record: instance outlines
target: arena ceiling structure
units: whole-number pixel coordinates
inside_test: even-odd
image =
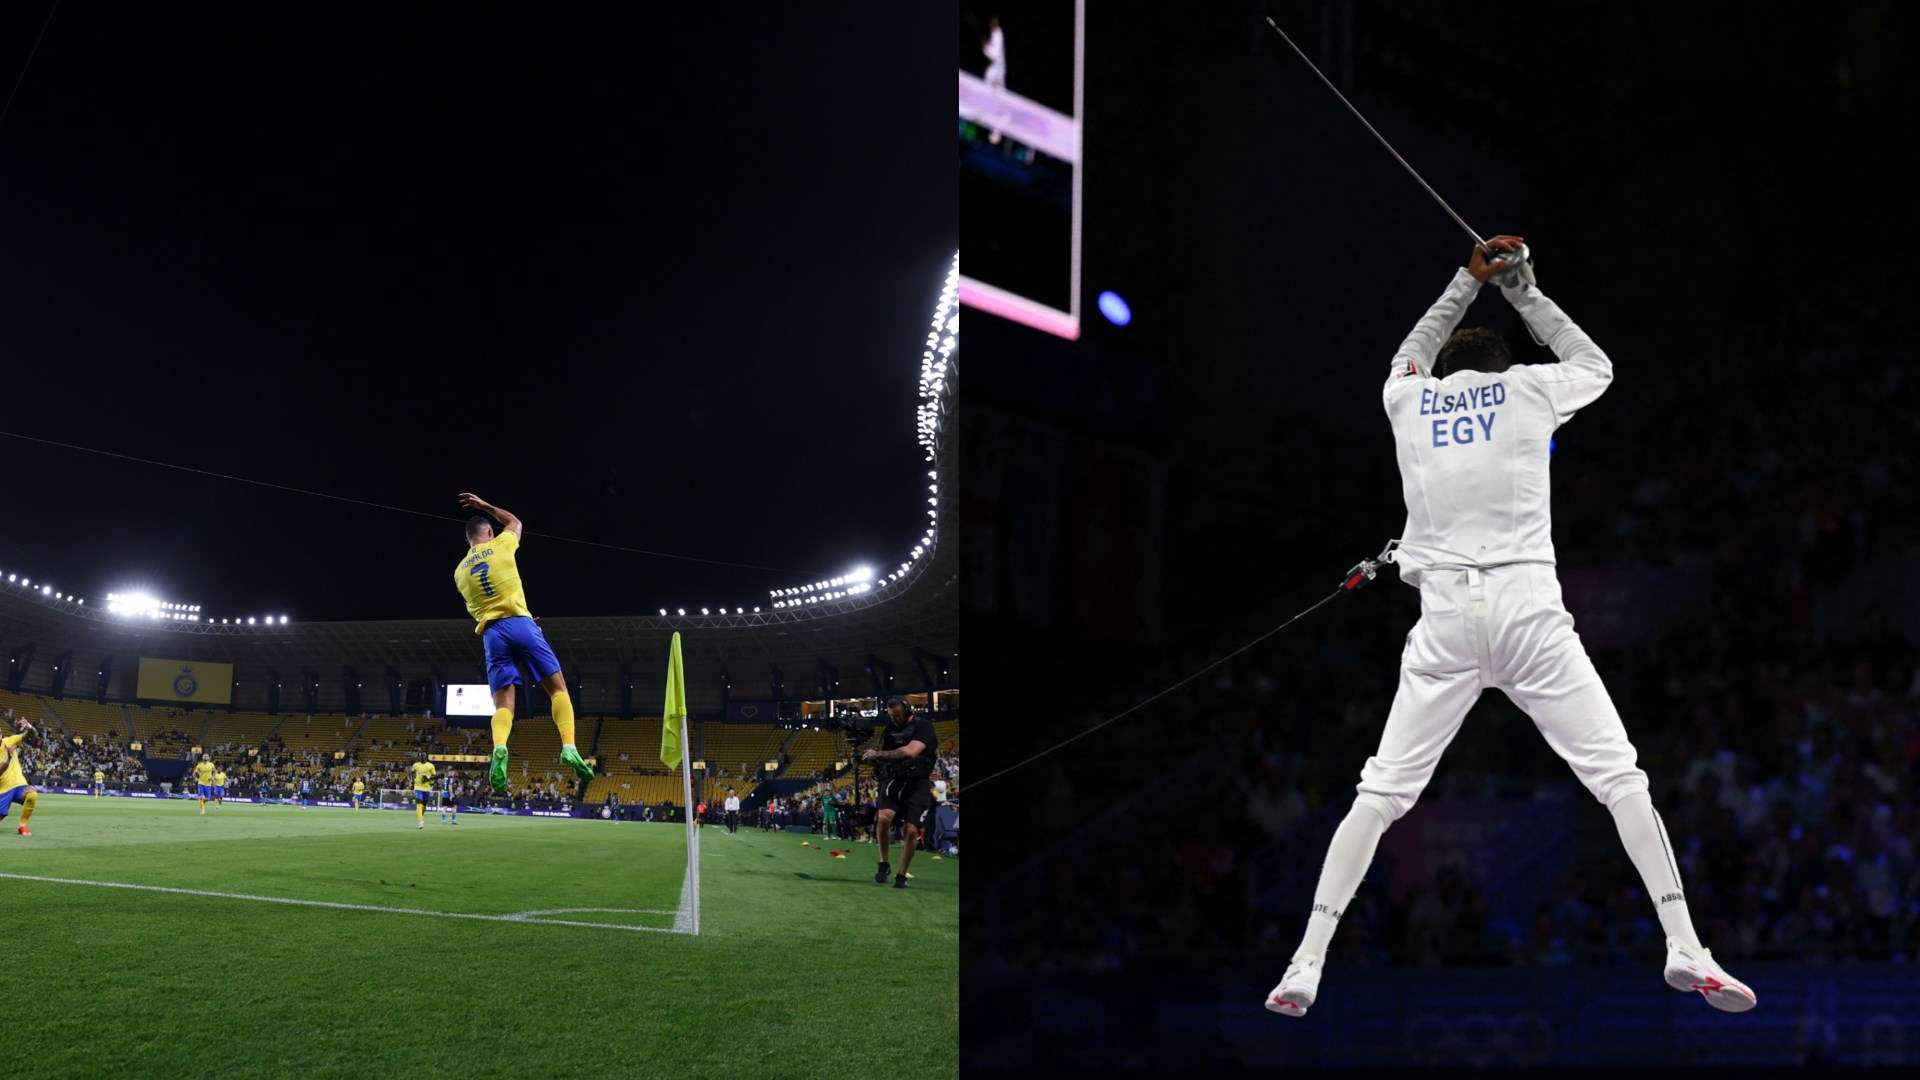
[[[928,485],[875,512],[925,514],[926,530],[894,566],[845,571],[770,591],[761,602],[724,609],[677,610],[612,617],[543,618],[545,634],[563,661],[576,708],[586,715],[657,715],[671,635],[681,632],[690,706],[701,713],[719,710],[730,700],[845,698],[958,687],[958,560],[954,491],[955,427],[948,422],[959,363],[955,254],[919,349],[916,427]],[[289,622],[270,619],[216,622],[177,606],[128,611],[126,605],[56,593],[12,567],[0,568],[0,647],[8,650],[8,689],[72,698],[131,702],[140,657],[234,664],[234,709],[284,712],[418,712],[439,706],[444,685],[485,681],[480,639],[466,619]]]

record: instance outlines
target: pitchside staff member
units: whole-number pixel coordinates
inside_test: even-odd
[[[894,882],[896,888],[908,887],[907,871],[919,836],[933,804],[930,778],[934,763],[935,730],[930,720],[915,713],[903,697],[893,696],[886,703],[888,721],[883,734],[883,749],[863,751],[862,761],[881,762],[880,802],[874,832],[880,849],[875,882],[885,884],[890,868],[888,857],[890,831],[897,812],[903,811],[903,862]]]

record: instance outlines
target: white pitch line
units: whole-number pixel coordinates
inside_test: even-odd
[[[689,933],[679,928],[679,912],[660,912],[676,915],[676,926],[672,928],[653,927],[547,918],[527,917],[528,913],[496,915],[452,912],[256,895],[140,884],[113,882],[0,872],[0,878],[215,898],[240,900],[330,909],[528,924],[556,925],[618,930],[671,933]]]
[[[564,908],[562,909],[547,909],[519,912],[504,917],[513,921],[529,921],[532,917],[549,915],[599,913],[623,913],[661,915],[678,915],[677,909],[633,909],[611,908]]]

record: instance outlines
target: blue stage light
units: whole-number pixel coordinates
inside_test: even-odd
[[[1101,313],[1115,326],[1127,326],[1131,320],[1130,308],[1124,299],[1112,291],[1104,291],[1099,294],[1097,301]]]

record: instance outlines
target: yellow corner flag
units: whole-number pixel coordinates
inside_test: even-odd
[[[666,689],[663,724],[661,759],[667,766],[676,768],[681,764],[682,750],[679,723],[687,717],[686,696],[680,635],[677,631],[672,635]]]

